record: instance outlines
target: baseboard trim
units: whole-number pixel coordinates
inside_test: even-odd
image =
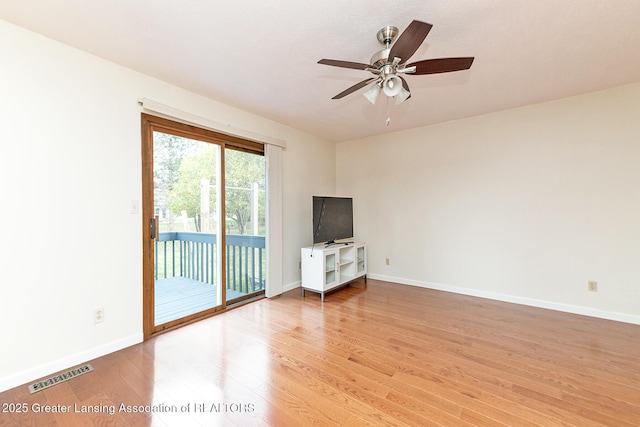
[[[640,316],[614,312],[610,312],[587,307],[534,299],[505,294],[489,292],[475,289],[452,286],[427,282],[369,273],[368,277],[372,279],[402,284],[448,292],[512,303],[530,306],[598,318],[633,324],[640,325]]]
[[[301,281],[297,281],[283,286],[283,292],[286,292],[301,287]]]
[[[0,379],[0,392],[31,382],[44,377],[50,376],[58,372],[69,369],[75,366],[139,343],[143,341],[143,334],[139,333],[97,347],[51,362]]]

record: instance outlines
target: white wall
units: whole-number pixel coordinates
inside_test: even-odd
[[[369,275],[405,283],[632,322],[640,323],[640,128],[640,83],[595,93],[449,123],[337,144],[337,165],[338,193],[354,195],[356,236],[369,243]],[[587,280],[598,280],[598,293],[587,291]]]
[[[0,390],[4,390],[137,342],[142,339],[142,217],[131,213],[131,202],[141,200],[141,139],[139,98],[144,97],[238,128],[287,140],[288,146],[283,152],[283,282],[285,289],[299,282],[299,247],[309,244],[311,237],[310,212],[311,194],[335,189],[335,145],[288,127],[215,102],[0,21],[0,94],[1,163],[0,170],[0,324],[4,325],[0,358]],[[93,324],[93,309],[104,306],[105,322],[98,325]]]

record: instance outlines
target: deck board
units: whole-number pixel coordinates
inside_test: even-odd
[[[218,286],[182,277],[174,277],[156,280],[155,285],[155,324],[158,325],[209,309],[218,305],[217,298]],[[227,299],[233,299],[241,296],[245,294],[235,291],[227,290]]]

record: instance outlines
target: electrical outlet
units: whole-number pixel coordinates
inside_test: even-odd
[[[385,261],[385,263],[387,266],[390,265],[390,258],[386,258]]]
[[[99,308],[94,310],[94,323],[102,323],[104,320],[104,308]]]
[[[597,281],[590,280],[589,282],[588,280],[588,291],[593,292],[597,292]]]

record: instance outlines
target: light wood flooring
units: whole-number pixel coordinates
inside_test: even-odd
[[[140,344],[89,362],[96,370],[32,395],[24,385],[0,394],[0,403],[24,403],[30,410],[25,414],[0,413],[0,426],[56,425],[179,426],[437,426],[640,426],[640,326],[586,317],[378,281],[369,279],[366,290],[361,282],[327,295],[324,305],[314,292],[302,297],[299,288],[274,299],[264,299],[156,337]],[[43,404],[107,410],[113,405],[116,413],[34,413],[31,409]],[[156,405],[156,412],[119,413],[120,405]]]

